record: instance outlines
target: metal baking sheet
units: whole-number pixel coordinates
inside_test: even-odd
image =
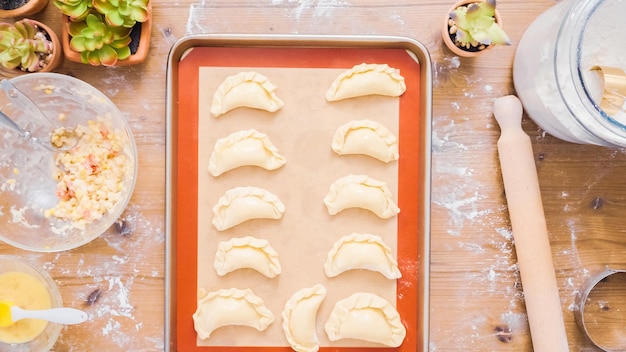
[[[289,286],[298,275],[287,275],[270,285],[258,279],[250,280],[243,274],[225,279],[210,276],[206,257],[215,253],[215,241],[229,238],[223,234],[204,235],[203,223],[211,214],[204,215],[203,203],[210,203],[219,197],[220,180],[205,175],[207,148],[211,148],[215,136],[233,131],[236,126],[205,115],[210,99],[207,93],[220,83],[220,75],[250,69],[269,74],[280,82],[279,88],[291,84],[301,87],[304,96],[292,118],[306,119],[321,107],[320,98],[306,92],[307,87],[314,85],[315,76],[332,76],[361,62],[384,63],[400,69],[407,82],[407,92],[398,100],[395,130],[399,137],[401,158],[392,169],[397,200],[402,210],[392,224],[394,233],[393,244],[403,276],[391,286],[395,305],[407,330],[407,336],[400,347],[393,349],[352,341],[329,342],[323,335],[324,315],[335,303],[327,297],[320,310],[317,323],[323,351],[342,351],[357,347],[361,350],[428,351],[429,240],[431,91],[432,87],[430,58],[425,48],[414,40],[398,37],[315,36],[288,36],[194,35],[183,38],[174,45],[169,55],[167,79],[166,276],[166,351],[289,351],[287,339],[274,337],[280,331],[282,306],[274,302],[270,307],[276,319],[267,332],[250,332],[251,328],[239,327],[217,330],[214,341],[201,341],[197,339],[192,317],[196,307],[198,289],[228,288],[237,285],[241,288],[250,288],[265,299],[286,301],[293,292],[302,287]],[[349,291],[361,274],[356,274],[330,283],[329,292]],[[301,129],[297,132],[315,136],[307,119],[284,129]],[[285,184],[280,191],[289,198],[301,196],[305,192],[292,185]],[[233,180],[258,180],[264,173],[256,170]],[[282,128],[268,123],[266,127],[276,133]],[[358,159],[347,159],[353,166],[363,161]],[[307,260],[297,265],[307,270]],[[379,280],[366,275],[359,280]],[[357,115],[359,109],[345,105]],[[293,268],[282,263],[284,272]],[[299,78],[307,82],[287,82]],[[322,175],[309,175],[317,180]],[[256,344],[249,341],[270,341]],[[320,224],[332,228],[335,224]],[[247,333],[253,340],[244,339]]]

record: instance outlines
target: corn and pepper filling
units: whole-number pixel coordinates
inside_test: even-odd
[[[77,146],[70,150],[59,153],[56,158],[55,163],[57,167],[54,176],[57,181],[56,194],[60,202],[53,208],[45,210],[44,214],[47,218],[52,216],[72,222],[72,228],[84,229],[86,225],[101,218],[109,211],[122,199],[124,186],[123,184],[126,174],[130,170],[131,166],[128,156],[124,153],[124,147],[127,140],[121,130],[114,130],[103,120],[89,120],[86,126],[78,125],[75,131],[75,135],[79,140]]]

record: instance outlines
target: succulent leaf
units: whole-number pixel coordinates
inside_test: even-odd
[[[506,45],[511,45],[512,42],[508,36],[500,26],[495,23],[493,23],[487,30],[488,35],[491,39],[493,43],[497,44]]]
[[[130,17],[134,19],[138,22],[144,22],[148,20],[150,15],[148,11],[147,5],[147,1],[145,7],[141,6],[139,6],[131,8]]]
[[[36,26],[32,25],[33,24],[27,21],[20,21],[13,24],[15,28],[20,34],[23,38],[34,38],[38,30],[37,30]]]
[[[117,52],[109,46],[106,46],[96,51],[82,52],[81,57],[83,63],[87,63],[95,66],[99,65],[108,66],[112,66],[116,64],[118,60]]]
[[[125,45],[120,48],[116,48],[112,45],[105,45],[100,49],[92,51],[86,51],[81,53],[81,61],[95,66],[99,65],[108,66],[112,66],[116,64],[120,60],[124,60],[128,58],[131,54],[129,47]]]
[[[75,37],[79,35],[87,26],[86,22],[85,21],[81,21],[79,22],[70,22],[66,25],[68,25],[68,32],[70,36]]]
[[[131,51],[128,45],[126,45],[116,50],[117,52],[118,58],[119,60],[123,60],[128,59],[131,55]]]
[[[32,72],[36,71],[39,65],[39,59],[38,55],[33,52],[29,52],[27,55],[22,57],[21,59],[20,66],[26,69],[27,71]]]
[[[468,43],[472,41],[472,38],[468,32],[459,27],[455,35],[455,41],[462,43]]]
[[[81,61],[87,64],[109,66],[115,65],[117,61],[125,59],[130,56],[130,49],[127,45],[131,42],[130,33],[133,28],[110,26],[102,14],[96,13],[90,13],[82,24],[76,24],[70,23],[72,38],[70,42],[70,46],[73,50],[81,53]]]
[[[109,12],[106,18],[108,23],[113,26],[123,26],[126,24],[126,20],[124,16],[118,12]]]
[[[137,22],[144,22],[149,18],[148,7],[149,0],[93,0],[94,7],[101,13],[105,15],[107,23],[112,26],[117,26],[132,27]]]
[[[493,44],[510,45],[511,41],[504,31],[495,21],[495,17],[496,0],[484,0],[478,2],[459,7],[450,13],[450,17],[457,29],[455,36],[455,41],[460,44],[473,43],[477,42],[481,44],[488,45]]]
[[[18,68],[25,71],[32,72],[40,70],[43,66],[41,62],[44,58],[45,54],[50,54],[53,45],[50,42],[33,21],[28,19],[23,19],[12,24],[6,23],[0,23],[0,65],[8,69],[13,69]]]
[[[495,1],[483,1],[479,3],[470,4],[467,8],[467,15],[468,21],[473,21],[481,17],[489,17],[493,18],[495,14]]]
[[[86,44],[86,38],[77,36],[75,36],[71,38],[70,43],[70,48],[74,51],[78,52],[82,52],[87,51]]]
[[[113,48],[118,49],[117,51],[119,52],[119,49],[123,49],[126,47],[128,47],[131,41],[131,38],[129,37],[124,37],[126,38],[122,38],[115,40],[110,44]],[[130,48],[128,48],[129,50],[130,52]]]
[[[466,16],[467,11],[467,7],[466,6],[462,6],[460,7],[459,7],[449,14],[450,19],[451,19],[458,28],[464,29],[468,27],[468,22]]]
[[[114,40],[123,39],[128,39],[128,42],[130,42],[130,34],[132,30],[132,28],[122,27],[108,27],[109,31],[113,36]]]
[[[106,24],[102,15],[95,13],[90,13],[86,18],[84,22],[73,22],[69,23],[69,32],[72,36],[70,43],[70,47],[77,52],[96,51],[108,46],[116,41],[130,41],[130,28],[120,27],[111,27]]]
[[[0,62],[2,66],[9,69],[13,69],[19,66],[20,62],[20,58],[14,47],[8,45],[0,49]]]
[[[132,54],[129,45],[131,41],[130,34],[134,25],[138,22],[145,22],[149,17],[149,0],[88,0],[91,4],[87,14],[82,22],[69,22],[68,31],[71,36],[70,46],[73,50],[81,53],[81,61],[88,64],[110,66],[115,65],[117,61],[127,59]],[[85,0],[53,0],[68,5],[74,4]]]
[[[88,15],[89,11],[92,7],[92,0],[54,0],[53,2],[56,7],[65,15],[70,17],[74,21],[79,21],[83,19]]]

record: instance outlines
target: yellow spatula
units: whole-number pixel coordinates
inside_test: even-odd
[[[69,325],[82,323],[88,319],[87,313],[77,309],[64,307],[62,308],[55,308],[40,310],[25,310],[16,306],[12,302],[5,300],[0,300],[0,327],[5,327],[14,324],[16,321],[27,318],[44,320],[56,323]]]

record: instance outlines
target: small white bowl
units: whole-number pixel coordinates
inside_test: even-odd
[[[27,128],[44,141],[54,128],[50,120],[58,127],[74,128],[78,125],[86,126],[88,121],[104,117],[111,123],[111,129],[121,131],[128,170],[123,180],[121,196],[101,218],[89,223],[84,230],[72,226],[72,221],[45,215],[45,211],[55,207],[59,201],[56,193],[57,181],[53,178],[55,167],[54,160],[57,152],[50,151],[22,138],[19,134],[0,125],[0,240],[21,249],[38,252],[55,252],[76,248],[93,240],[103,233],[116,222],[131,198],[137,175],[137,150],[130,128],[122,113],[103,93],[85,82],[70,76],[54,73],[37,73],[12,78],[11,82],[33,100],[49,119],[36,118],[28,114],[11,99],[0,91],[0,109],[15,120],[22,128]]]
[[[18,272],[27,274],[37,279],[45,286],[50,296],[52,308],[58,308],[63,306],[61,295],[57,286],[51,277],[44,271],[32,265],[11,256],[0,256],[0,275],[11,272]],[[32,340],[27,342],[15,344],[11,344],[0,341],[0,352],[44,352],[49,351],[56,342],[60,334],[62,325],[54,323],[48,322],[42,333]],[[0,295],[0,300],[6,298]]]

